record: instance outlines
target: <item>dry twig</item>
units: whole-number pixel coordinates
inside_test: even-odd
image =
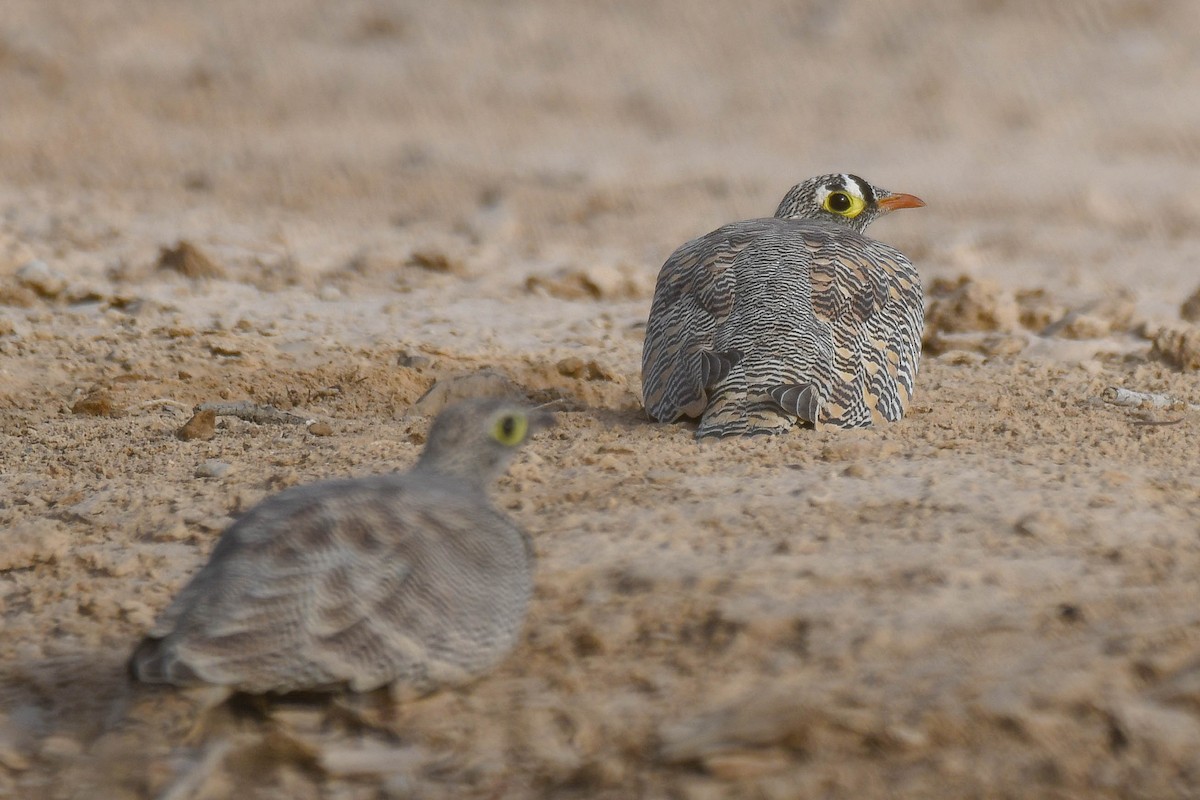
[[[1149,393],[1126,389],[1121,387],[1108,387],[1102,392],[1101,397],[1104,402],[1121,407],[1137,408],[1168,409],[1195,411],[1200,410],[1200,405],[1188,403],[1165,393]]]
[[[198,412],[211,410],[218,416],[233,416],[248,422],[259,424],[289,424],[306,425],[316,421],[301,416],[280,410],[272,406],[255,404],[248,401],[239,401],[235,402],[211,402],[198,405],[194,410]]]

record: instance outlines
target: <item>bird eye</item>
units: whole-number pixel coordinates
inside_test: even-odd
[[[528,430],[528,420],[523,414],[509,413],[501,416],[497,419],[491,432],[492,437],[503,445],[514,446],[523,441]]]
[[[849,218],[853,218],[859,215],[865,207],[865,202],[860,198],[841,191],[835,191],[828,194],[823,203],[823,208],[828,211]]]

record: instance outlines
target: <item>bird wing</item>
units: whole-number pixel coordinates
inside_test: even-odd
[[[907,258],[894,249],[877,241],[839,231],[815,251],[811,271],[813,312],[818,319],[828,323],[833,333],[835,378],[824,421],[849,428],[885,419],[893,421],[900,418],[911,396],[919,359],[923,317],[923,295],[918,275]]]
[[[714,353],[713,345],[717,328],[727,318],[734,303],[735,276],[730,268],[737,256],[759,236],[778,227],[782,221],[768,218],[730,224],[681,245],[666,261],[660,271],[647,325],[642,362],[643,399],[648,414],[657,421],[670,422],[684,416],[698,417],[704,410],[710,381],[720,370],[706,354],[715,355],[717,363],[727,371],[729,361],[736,360],[738,354]]]
[[[238,521],[225,534],[206,565],[183,590],[152,631],[151,639],[162,638],[186,671],[205,682],[235,685],[253,691],[280,687],[283,672],[298,670],[297,683],[312,686],[345,682],[360,678],[378,658],[380,625],[403,592],[415,562],[428,558],[433,529],[420,503],[395,504],[395,494],[405,490],[397,476],[384,476],[368,481],[319,483],[269,499]],[[376,483],[393,481],[392,492],[384,493]]]
[[[811,220],[789,220],[761,233],[736,258],[725,274],[735,276],[734,304],[726,320],[717,323],[713,347],[718,350],[732,349],[744,354],[743,362],[710,392],[697,436],[742,435],[786,430],[798,419],[844,427],[861,427],[883,419],[898,420],[909,399],[919,354],[922,306],[920,283],[910,263],[897,251],[841,225]]]

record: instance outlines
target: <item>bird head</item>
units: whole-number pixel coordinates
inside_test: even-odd
[[[442,411],[433,422],[417,466],[420,470],[461,478],[474,485],[486,486],[503,472],[521,445],[535,432],[554,426],[554,414],[539,408],[528,408],[509,400],[494,398],[473,398],[453,404]]]
[[[833,174],[811,178],[791,188],[781,202],[775,214],[779,219],[825,219],[846,225],[861,233],[877,217],[894,210],[924,206],[925,202],[911,194],[896,193],[875,187],[860,177],[850,174]]]

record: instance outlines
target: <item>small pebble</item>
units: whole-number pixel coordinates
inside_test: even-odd
[[[43,297],[52,298],[62,293],[66,287],[66,279],[62,274],[50,268],[48,264],[41,260],[32,260],[20,267],[16,273],[16,278],[20,284],[33,290]]]
[[[561,375],[592,381],[600,380],[611,381],[615,376],[611,371],[594,360],[585,361],[575,356],[569,356],[557,362],[556,369]]]
[[[175,271],[189,278],[220,278],[225,276],[225,269],[215,262],[205,253],[188,240],[180,240],[172,247],[163,247],[160,251],[158,261],[158,268]]]
[[[200,464],[196,469],[194,476],[198,478],[221,478],[228,472],[231,466],[229,463],[214,459],[210,459]]]
[[[122,415],[123,409],[119,404],[114,402],[111,396],[107,391],[100,389],[92,392],[75,402],[71,407],[72,413],[77,415],[114,417]]]
[[[571,356],[562,359],[556,364],[556,368],[559,373],[565,376],[574,377],[581,375],[585,368],[585,362],[581,359],[575,356]]]
[[[1183,302],[1180,308],[1180,316],[1187,321],[1200,323],[1200,286]]]
[[[178,438],[185,441],[200,440],[208,440],[214,438],[215,432],[216,412],[210,409],[196,412],[176,433]]]
[[[418,370],[432,366],[432,359],[424,355],[407,353],[403,353],[398,356],[397,361],[398,365],[407,368]]]
[[[465,270],[464,261],[446,252],[436,249],[425,249],[415,251],[409,256],[408,265],[434,272],[457,274],[462,274]]]

